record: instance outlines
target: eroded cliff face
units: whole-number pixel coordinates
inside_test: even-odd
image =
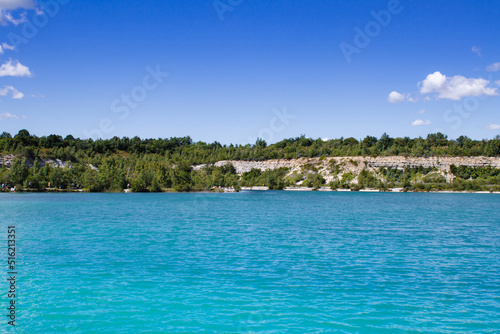
[[[40,165],[42,168],[45,164],[49,164],[55,167],[66,167],[70,165],[67,162],[57,159],[54,160],[46,158],[42,158],[41,160],[40,158]],[[15,155],[6,155],[4,156],[0,156],[0,167],[3,166],[9,168],[11,167],[13,162],[16,157]],[[33,167],[34,160],[30,158],[27,158],[27,163],[29,167]]]
[[[378,157],[338,157],[316,158],[304,158],[287,160],[283,159],[278,159],[262,161],[234,161],[228,160],[216,162],[214,165],[219,167],[228,164],[232,164],[235,168],[237,173],[240,174],[247,172],[254,168],[264,171],[278,169],[284,167],[290,169],[288,176],[296,174],[318,173],[322,175],[327,182],[341,180],[344,174],[351,173],[355,178],[352,182],[356,183],[356,178],[362,170],[378,173],[379,168],[386,168],[399,169],[424,167],[425,168],[436,168],[439,174],[443,175],[449,183],[454,177],[450,172],[450,165],[460,166],[481,167],[490,166],[496,168],[500,168],[500,157],[432,157],[428,158],[420,157],[380,156]],[[70,165],[64,161],[41,158],[41,166],[49,164],[55,167],[66,167]],[[0,156],[0,166],[5,166],[10,168],[15,157],[14,155]],[[202,169],[204,165],[200,165],[192,167],[196,170]],[[33,160],[28,158],[27,162],[29,166],[32,166]]]
[[[437,168],[438,172],[445,177],[450,182],[453,178],[450,172],[450,165],[460,166],[481,167],[492,166],[490,167],[500,168],[500,157],[432,157],[428,158],[420,157],[382,156],[379,157],[344,157],[322,158],[304,158],[288,160],[246,161],[220,161],[214,164],[219,167],[229,163],[234,166],[238,174],[248,172],[253,168],[259,169],[263,171],[277,169],[283,167],[290,168],[289,176],[296,174],[313,172],[321,174],[327,182],[339,179],[346,173],[352,173],[355,177],[364,169],[370,171],[377,172],[379,168],[390,168],[395,169],[416,168],[420,167],[429,168]],[[196,169],[202,169],[203,165],[194,167]],[[332,172],[335,168],[337,172]]]
[[[380,157],[352,157],[316,158],[304,158],[288,160],[242,161],[220,161],[214,164],[217,166],[222,166],[230,163],[235,167],[238,174],[250,171],[252,168],[261,169],[262,171],[284,167],[289,168],[295,168],[310,165],[317,168],[328,168],[333,160],[337,164],[342,164],[351,171],[360,171],[364,169],[375,169],[381,167],[398,169],[422,167],[435,167],[443,171],[448,171],[451,165],[461,166],[460,165],[475,167],[482,167],[491,166],[496,168],[500,168],[500,157],[434,157],[428,158],[418,157],[382,156]]]

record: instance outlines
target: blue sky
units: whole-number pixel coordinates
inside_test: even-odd
[[[492,0],[478,1],[400,1],[216,0],[154,1],[0,0],[0,130],[14,134],[24,128],[37,135],[70,134],[81,138],[90,137],[137,136],[151,138],[189,135],[197,141],[245,144],[260,136],[270,142],[303,134],[315,138],[325,138],[379,136],[385,132],[393,136],[421,136],[440,131],[454,139],[463,134],[475,139],[492,138],[500,133],[500,2]]]

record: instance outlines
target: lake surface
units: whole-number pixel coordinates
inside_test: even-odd
[[[0,291],[4,313],[7,306],[7,226],[15,224],[17,239],[17,316],[15,329],[8,325],[5,315],[0,326],[0,333],[252,333],[500,333],[500,195],[478,194],[420,194],[281,192],[268,191],[227,194],[0,194],[1,247],[3,251]]]

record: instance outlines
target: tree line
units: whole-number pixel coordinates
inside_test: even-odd
[[[500,138],[476,141],[462,135],[454,141],[441,133],[430,134],[425,138],[393,138],[384,133],[380,138],[368,136],[361,140],[346,138],[327,140],[313,139],[302,136],[286,139],[271,145],[259,138],[254,145],[223,145],[218,142],[209,143],[195,142],[189,137],[161,139],[115,138],[101,140],[79,139],[70,135],[65,137],[54,135],[38,137],[23,129],[13,136],[4,131],[0,136],[0,151],[3,156],[13,153],[16,157],[9,169],[3,164],[0,170],[0,182],[8,187],[15,186],[31,189],[59,188],[64,189],[85,189],[89,191],[120,191],[128,188],[136,192],[173,190],[178,191],[194,191],[214,189],[220,187],[267,186],[275,190],[299,183],[304,186],[318,188],[324,186],[337,187],[354,187],[351,181],[356,178],[359,185],[364,187],[411,186],[412,173],[431,174],[431,171],[402,171],[392,170],[380,171],[375,175],[364,170],[359,176],[346,174],[336,183],[327,185],[319,173],[308,173],[286,177],[288,169],[269,171],[254,170],[239,176],[233,166],[214,167],[213,162],[225,160],[261,161],[271,159],[285,159],[339,156],[500,156]],[[499,176],[496,170],[481,170],[458,166],[451,170],[454,176],[467,182],[479,182],[487,179],[494,183]],[[70,168],[58,168],[42,162],[47,159],[58,159],[70,163]],[[443,185],[442,178],[429,176],[425,184]],[[206,166],[195,170],[191,166],[202,164]]]
[[[189,137],[179,137],[151,139],[131,138],[127,137],[95,140],[74,138],[71,134],[64,138],[58,135],[52,135],[39,137],[32,135],[26,130],[21,130],[14,137],[4,131],[0,136],[0,152],[24,155],[33,158],[40,155],[74,162],[101,155],[124,154],[159,154],[171,160],[181,160],[191,164],[211,163],[222,160],[246,160],[259,161],[273,159],[291,159],[304,157],[359,156],[410,156],[415,157],[438,156],[500,156],[500,136],[493,139],[474,140],[462,135],[454,140],[441,133],[429,134],[425,139],[421,137],[417,138],[401,137],[393,138],[385,133],[379,138],[368,136],[360,140],[351,137],[327,140],[308,138],[304,135],[294,138],[284,139],[270,146],[264,140],[258,139],[254,145],[223,145],[219,142],[207,143],[201,141],[195,142]]]

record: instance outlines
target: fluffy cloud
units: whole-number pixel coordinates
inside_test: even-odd
[[[0,88],[0,96],[6,96],[11,95],[13,99],[21,99],[25,96],[24,95],[23,93],[18,91],[17,89],[12,86],[7,86],[3,88]]]
[[[394,91],[393,91],[389,94],[388,99],[388,100],[391,104],[392,103],[404,102],[405,98],[404,95],[398,92]]]
[[[418,120],[413,121],[411,124],[411,126],[426,126],[431,124],[431,122],[430,121],[426,119],[427,120],[416,119]]]
[[[25,119],[28,118],[24,115],[20,116],[8,113],[1,113],[0,116],[0,120],[8,120],[21,119]]]
[[[494,63],[486,67],[486,70],[490,72],[495,72],[500,71],[500,62],[495,62],[497,63]]]
[[[459,100],[465,97],[486,95],[491,96],[498,95],[497,88],[491,88],[486,86],[491,82],[487,80],[479,78],[466,78],[459,75],[451,77],[442,74],[438,71],[428,75],[425,80],[419,83],[420,91],[421,94],[426,94],[437,93],[437,98],[444,99]]]
[[[425,114],[426,112],[426,110],[424,109],[422,109],[417,112],[420,114]]]
[[[500,130],[500,124],[491,124],[485,127],[485,128],[489,130]]]
[[[445,85],[446,81],[446,76],[441,74],[439,71],[436,72],[432,74],[429,74],[423,82],[419,83],[420,86],[421,84],[420,91],[423,94],[427,94],[436,91]]]
[[[10,76],[17,77],[31,77],[32,75],[28,67],[23,65],[16,60],[9,60],[8,62],[1,65],[0,68],[0,77]]]
[[[403,102],[408,101],[414,102],[414,99],[408,94],[404,95],[396,91],[392,91],[389,95],[388,97],[388,101],[391,103],[399,103]]]
[[[32,0],[0,0],[0,9],[7,10],[13,10],[21,8],[26,9],[34,9],[36,5],[36,1]]]

